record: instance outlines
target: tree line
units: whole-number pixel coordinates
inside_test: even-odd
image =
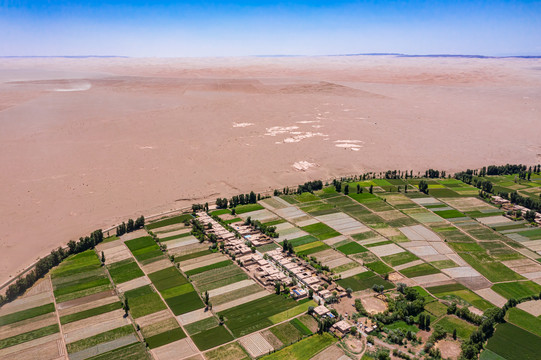
[[[145,219],[142,215],[134,221],[132,218],[128,219],[127,224],[125,221],[116,228],[116,234],[117,236],[121,236],[125,234],[144,227],[145,223]]]
[[[68,242],[68,249],[66,250],[60,246],[57,250],[52,250],[50,254],[45,257],[38,260],[33,270],[29,272],[26,276],[22,276],[14,283],[7,288],[5,296],[0,295],[0,305],[2,305],[13,300],[35,284],[35,282],[47,274],[49,270],[58,265],[67,257],[93,248],[103,241],[103,231],[100,229],[93,232],[88,236],[80,238],[78,242],[72,240]]]
[[[226,198],[217,198],[215,203],[217,207],[223,209],[230,208],[234,208],[239,205],[254,204],[259,200],[261,200],[261,194],[256,194],[253,190],[248,194],[243,194],[232,196],[229,200]]]

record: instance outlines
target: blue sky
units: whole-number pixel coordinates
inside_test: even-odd
[[[82,1],[0,0],[0,56],[61,55],[112,55],[161,57],[184,56],[233,56],[256,55],[312,55],[393,52],[416,54],[541,55],[541,1],[418,0],[410,1],[343,1],[339,0],[317,1],[151,1]]]

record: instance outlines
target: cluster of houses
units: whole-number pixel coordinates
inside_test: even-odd
[[[280,269],[291,277],[296,279],[297,284],[297,288],[290,291],[293,298],[301,298],[306,296],[306,289],[310,290],[320,298],[326,301],[335,295],[332,293],[336,291],[336,297],[339,298],[347,295],[346,291],[341,287],[334,284],[335,288],[331,291],[324,284],[326,283],[322,277],[312,271],[308,266],[303,264],[298,258],[289,255],[277,249],[269,252],[266,254],[271,261]]]
[[[511,211],[515,212],[520,211],[524,213],[531,210],[523,206],[515,204],[513,204],[508,200],[502,197],[498,196],[492,196],[491,201],[493,203],[497,205],[501,205],[502,209],[507,211]],[[536,212],[534,221],[539,225],[541,225],[541,213],[537,212]]]

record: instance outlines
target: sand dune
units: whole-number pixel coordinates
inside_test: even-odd
[[[0,59],[0,153],[1,173],[0,283],[57,245],[139,214],[151,214],[214,198],[252,190],[263,191],[310,180],[374,170],[439,168],[451,171],[493,163],[533,163],[541,161],[541,149],[537,134],[541,133],[541,68],[538,59],[399,58],[393,57],[355,56],[347,57],[164,59]]]

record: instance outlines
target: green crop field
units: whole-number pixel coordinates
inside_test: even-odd
[[[373,285],[383,285],[385,289],[390,289],[394,287],[394,285],[384,280],[379,276],[370,271],[368,271],[343,279],[337,280],[337,283],[341,286],[345,288],[351,288],[354,292],[366,289],[372,288]]]
[[[144,274],[137,264],[133,259],[128,259],[121,261],[107,266],[110,274],[115,284],[118,284],[126,282],[142,276],[144,276]]]
[[[174,267],[169,267],[150,274],[148,276],[159,292],[163,291],[173,287],[182,285],[188,282],[186,278]]]
[[[316,201],[320,200],[320,198],[313,194],[309,192],[305,192],[299,195],[295,195],[294,197],[297,201],[302,203]]]
[[[375,261],[377,262],[366,263],[364,264],[365,266],[378,274],[385,274],[394,271],[393,269],[381,261]]]
[[[166,309],[166,306],[161,299],[158,294],[154,292],[150,286],[144,286],[139,288],[125,292],[125,296],[129,301],[130,311],[133,317],[137,318],[162,310]]]
[[[123,305],[119,302],[115,302],[113,303],[97,307],[87,310],[73,314],[67,315],[60,317],[60,321],[62,325],[68,324],[69,323],[87,318],[105,313],[115,310],[120,309]]]
[[[187,271],[184,273],[188,276],[191,276],[197,274],[205,272],[210,270],[222,268],[230,265],[233,264],[231,260],[227,260],[223,261],[212,264],[198,268]]]
[[[212,253],[210,250],[201,250],[203,251],[199,251],[192,253],[175,257],[175,262],[180,262],[203,256],[208,255]]]
[[[261,210],[265,208],[259,204],[247,204],[245,205],[239,205],[235,207],[235,210],[236,214],[241,214],[258,210]]]
[[[316,223],[311,225],[310,225],[300,228],[303,230],[309,233],[314,236],[320,240],[325,240],[334,237],[339,236],[340,234],[325,224],[323,223]]]
[[[313,236],[309,235],[306,235],[301,237],[290,240],[287,241],[292,244],[293,247],[296,247],[313,242],[318,241],[318,239]],[[281,244],[283,242],[282,240]]]
[[[447,312],[447,306],[438,301],[433,301],[425,305],[425,310],[437,317],[439,317],[446,314]]]
[[[154,222],[146,225],[146,229],[151,230],[161,227],[182,223],[193,218],[190,214],[185,214],[181,215],[166,219]]]
[[[198,309],[205,307],[201,299],[198,294],[194,291],[184,294],[164,299],[176,316],[182,314]]]
[[[465,217],[466,215],[457,210],[443,210],[439,211],[437,210],[433,210],[434,212],[435,213],[445,219],[456,218]]]
[[[276,324],[298,315],[306,312],[310,306],[316,307],[318,305],[312,300],[306,299],[298,301],[296,306],[287,309],[283,311],[273,315],[268,318],[272,323]]]
[[[144,339],[148,345],[150,349],[156,348],[170,343],[184,338],[187,336],[179,326],[178,328],[167,331]]]
[[[40,306],[5,315],[0,317],[0,326],[8,325],[14,323],[46,314],[56,311],[53,303]]]
[[[455,328],[456,329],[458,337],[466,341],[469,337],[477,328],[475,325],[471,324],[466,321],[456,317],[448,315],[449,316],[445,316],[434,324],[441,326],[447,333],[452,334]]]
[[[516,281],[518,282],[502,283],[496,284],[492,286],[492,289],[507,299],[516,298],[516,299],[541,293],[541,286],[531,281]]]
[[[294,319],[293,319],[289,322],[298,330],[299,330],[302,335],[311,335],[313,332],[303,323],[298,319],[300,318],[296,318]]]
[[[430,264],[424,263],[401,270],[401,273],[405,276],[409,278],[439,273],[440,271],[431,265]]]
[[[475,257],[467,253],[463,253],[459,255],[477,271],[486,277],[489,281],[494,282],[510,281],[515,280],[520,280],[525,278],[523,277],[499,262],[492,261],[490,262],[480,261]]]
[[[426,289],[429,291],[435,296],[442,299],[458,303],[464,305],[471,305],[483,311],[484,311],[495,306],[482,298],[468,289],[459,284],[451,284],[428,288]],[[453,286],[458,285],[460,286]]]
[[[236,265],[230,265],[230,266],[205,272],[205,273],[198,274],[190,277],[190,278],[201,292],[207,291],[231,284],[239,281],[249,279],[248,275]]]
[[[476,243],[472,242],[460,243],[462,242],[450,242],[449,245],[451,248],[457,252],[479,252],[486,253],[485,249]]]
[[[284,345],[287,345],[298,340],[303,337],[302,332],[295,326],[290,322],[286,322],[270,328],[270,332],[276,336]]]
[[[307,360],[331,345],[335,343],[338,340],[328,333],[323,333],[325,334],[311,336],[283,349],[267,356],[263,357],[264,360]]]
[[[203,351],[220,345],[233,340],[233,337],[227,330],[224,326],[219,326],[203,331],[192,336],[191,337],[194,342],[199,349]]]
[[[353,194],[351,193],[347,196],[349,196],[355,200],[360,203],[366,203],[374,201],[378,201],[380,199],[375,195],[371,194],[368,192],[364,192],[360,194]]]
[[[433,266],[438,269],[445,269],[449,268],[458,267],[458,265],[454,262],[451,260],[437,260],[439,261],[434,261],[430,263]]]
[[[353,239],[357,240],[358,241],[368,239],[375,237],[376,237],[376,233],[375,233],[372,231],[368,231],[362,233],[351,235]]]
[[[315,241],[317,242],[314,242],[302,245],[294,249],[297,254],[300,255],[310,255],[330,248],[330,246],[320,241]]]
[[[347,255],[359,253],[368,251],[366,248],[359,244],[355,242],[351,242],[344,245],[342,245],[336,248],[338,250],[343,253]]]
[[[225,317],[227,326],[237,338],[272,325],[273,324],[269,317],[276,314],[296,306],[297,302],[291,299],[287,299],[281,296],[275,295],[269,295],[264,297],[218,313]]]
[[[206,330],[208,330],[215,327],[219,324],[217,319],[213,316],[185,325],[184,326],[184,327],[190,336]]]
[[[506,314],[506,320],[511,323],[536,335],[541,337],[541,319],[534,316],[525,311],[518,308],[510,308]]]
[[[59,332],[59,328],[58,324],[51,325],[41,328],[20,334],[11,337],[0,339],[0,349],[2,349],[20,344],[36,339]]]
[[[527,331],[508,323],[504,323],[497,326],[494,334],[488,341],[486,348],[508,360],[537,360],[541,351],[541,338]]]
[[[74,255],[70,256],[62,261],[62,263],[56,268],[51,271],[51,276],[54,282],[55,278],[60,277],[64,277],[87,272],[101,268],[101,263],[96,254],[93,250],[88,250],[81,253]]]

